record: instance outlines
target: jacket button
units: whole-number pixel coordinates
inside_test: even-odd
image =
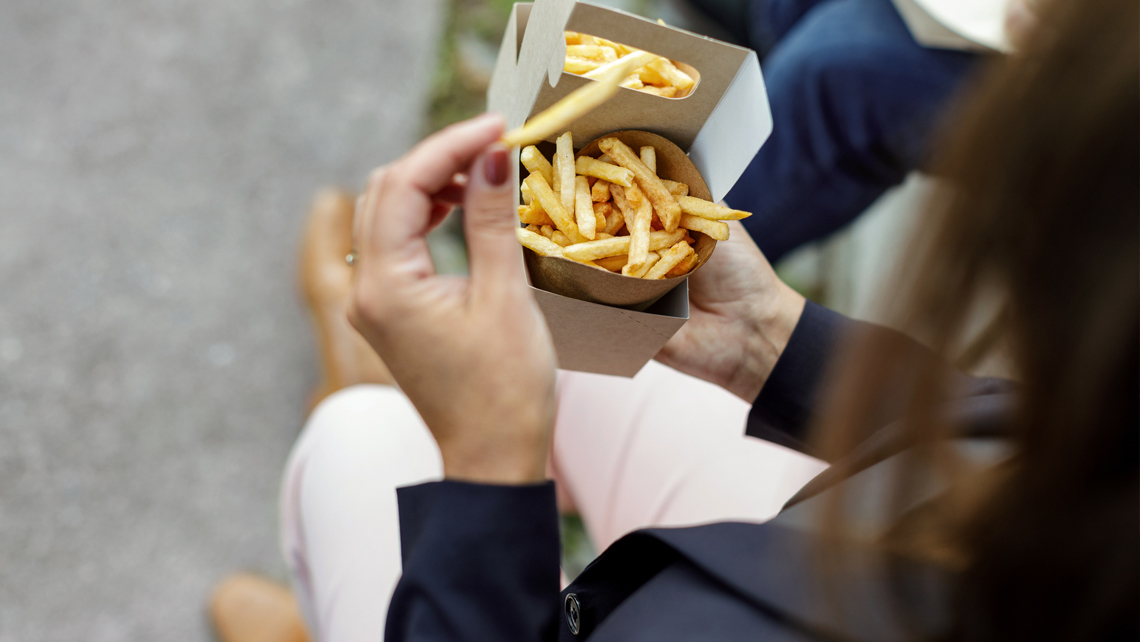
[[[581,609],[579,601],[576,594],[570,593],[565,597],[565,613],[566,619],[570,632],[574,635],[579,635],[581,624]]]

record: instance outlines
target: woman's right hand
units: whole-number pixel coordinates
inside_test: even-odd
[[[517,221],[509,151],[496,143],[504,129],[502,118],[488,115],[450,127],[426,139],[402,158],[373,172],[355,213],[354,240],[357,254],[349,320],[379,354],[440,445],[446,477],[478,482],[513,484],[543,481],[550,432],[554,418],[555,354],[545,322],[528,288],[516,232]],[[470,278],[436,275],[425,238],[454,202],[463,202],[470,268]]]
[[[721,386],[750,403],[755,400],[787,343],[803,310],[805,299],[781,281],[742,225],[735,221],[729,223],[731,231],[730,241],[720,242],[710,260],[689,278],[690,319],[656,356],[657,360],[680,371]]]

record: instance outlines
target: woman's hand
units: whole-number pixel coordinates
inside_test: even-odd
[[[515,201],[509,151],[496,144],[505,126],[499,116],[487,115],[448,128],[430,137],[398,161],[374,171],[357,206],[354,230],[356,252],[354,288],[349,318],[391,370],[398,384],[420,413],[440,446],[447,477],[490,483],[527,483],[545,479],[545,461],[555,405],[555,356],[546,325],[528,289],[516,233]],[[463,203],[470,265],[470,278],[435,275],[425,236],[455,202]]]
[[[740,222],[729,222],[731,230],[730,241],[719,243],[711,259],[689,278],[690,319],[656,356],[657,360],[678,370],[721,386],[750,403],[755,400],[794,330],[804,306],[804,298],[781,281]]]

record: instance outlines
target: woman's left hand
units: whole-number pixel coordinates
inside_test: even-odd
[[[521,252],[516,237],[517,221],[509,151],[496,143],[505,126],[499,116],[486,115],[448,128],[426,139],[400,160],[374,171],[357,207],[354,238],[357,253],[350,320],[378,353],[423,418],[441,448],[446,477],[481,482],[515,484],[544,480],[545,463],[555,407],[555,354],[545,322],[527,286]],[[470,270],[470,278],[435,275],[425,236],[455,201],[463,203]]]
[[[678,370],[721,386],[749,403],[753,403],[786,346],[804,308],[805,299],[782,282],[741,224],[734,221],[729,223],[731,234],[729,241],[720,243],[707,263],[689,277],[690,319],[670,340],[657,356],[657,360]]]

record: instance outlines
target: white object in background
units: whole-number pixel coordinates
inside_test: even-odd
[[[1012,47],[1005,29],[1005,17],[1008,0],[892,0],[915,39],[922,45],[927,47],[976,51],[993,51],[1009,53]]]

